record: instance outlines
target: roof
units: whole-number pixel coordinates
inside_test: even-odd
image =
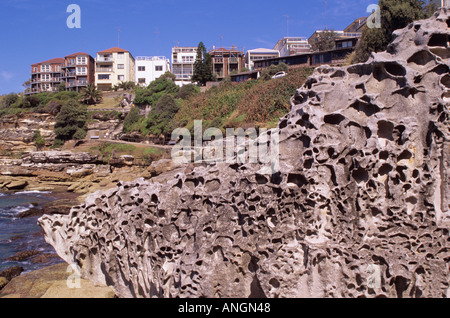
[[[129,51],[116,47],[114,47],[103,51],[97,52],[101,54],[104,53],[129,53]]]
[[[77,52],[79,53],[70,54],[72,55],[67,55],[66,58],[74,57],[82,55],[86,55],[89,56],[91,55],[83,52]]]
[[[256,53],[265,53],[270,54],[277,53],[278,55],[279,51],[277,50],[270,49],[264,48],[258,48],[256,49],[252,49],[247,51],[247,52]]]
[[[52,59],[42,62],[32,64],[33,67],[33,65],[48,64],[63,64],[65,63],[65,59],[63,58],[55,58],[53,59]]]

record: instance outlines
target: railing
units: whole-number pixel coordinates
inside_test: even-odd
[[[139,56],[135,58],[137,59],[135,60],[140,61],[160,61],[158,60],[166,61],[169,59],[163,56]]]
[[[213,58],[213,63],[222,64],[223,64],[224,60],[223,58]]]
[[[112,62],[110,63],[114,62],[114,58],[110,57],[99,57],[95,60],[98,62]]]
[[[228,61],[229,61],[230,64],[237,64],[239,63],[239,59],[235,57],[230,57]]]
[[[67,87],[72,87],[87,86],[89,83],[86,81],[74,81],[76,82],[71,82],[67,83]]]
[[[113,72],[113,68],[96,68],[96,72]]]
[[[224,75],[224,72],[214,72],[216,76],[220,78],[224,77],[225,73]]]
[[[62,80],[62,78],[42,78],[44,79],[37,80],[37,81],[49,83],[50,82],[61,82]]]

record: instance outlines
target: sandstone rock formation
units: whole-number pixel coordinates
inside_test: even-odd
[[[449,12],[443,8],[430,19],[416,22],[404,29],[395,32],[395,39],[386,52],[375,54],[365,63],[341,68],[319,67],[292,99],[292,110],[280,122],[280,172],[270,175],[260,173],[262,166],[257,164],[232,164],[198,165],[173,172],[147,182],[142,179],[129,183],[120,182],[116,188],[89,196],[83,205],[73,208],[69,216],[46,216],[40,219],[47,240],[67,263],[80,265],[84,278],[112,286],[120,297],[431,297],[450,297],[449,204],[450,169],[449,120],[450,83],[449,66]]]

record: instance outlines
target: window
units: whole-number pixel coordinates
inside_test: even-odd
[[[139,78],[138,81],[139,84],[146,84],[146,79],[144,78]]]
[[[125,76],[123,75],[118,75],[118,80],[120,81],[124,81],[125,80]]]
[[[155,71],[163,71],[163,66],[155,66]]]
[[[51,77],[50,78],[50,74],[42,74],[41,80],[44,81],[50,81]]]
[[[87,67],[77,67],[77,75],[87,75]]]
[[[77,57],[77,64],[81,65],[80,64],[84,65],[87,64],[87,60],[85,56],[80,56],[82,57]]]
[[[51,70],[50,65],[42,65],[41,68],[41,72],[50,72]]]
[[[143,72],[146,71],[146,67],[144,66],[139,66],[138,68],[138,72],[139,71]]]
[[[99,80],[108,80],[110,79],[110,75],[108,74],[99,74],[98,77]]]
[[[42,84],[42,90],[45,91],[50,91],[50,84]]]
[[[125,69],[125,65],[123,64],[118,64],[117,67],[119,69]]]

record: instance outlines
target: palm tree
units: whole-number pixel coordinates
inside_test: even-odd
[[[81,98],[82,102],[88,105],[95,105],[102,102],[103,98],[103,95],[101,91],[97,90],[96,86],[94,84],[90,84],[84,88],[81,92]]]

